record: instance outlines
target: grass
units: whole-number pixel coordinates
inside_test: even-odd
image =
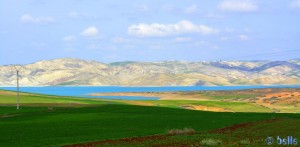
[[[191,128],[185,128],[183,129],[172,129],[168,131],[168,134],[172,135],[185,134],[189,134],[197,132],[193,129]]]
[[[175,108],[180,108],[185,105],[197,105],[208,106],[224,108],[224,109],[233,111],[234,112],[272,112],[272,110],[261,106],[249,103],[243,102],[235,102],[217,101],[201,101],[183,100],[161,100],[157,101],[150,100],[146,101],[134,101],[137,102],[142,102],[145,104],[150,104],[156,106],[166,107]],[[128,104],[132,103],[132,101],[127,101]]]
[[[205,146],[220,146],[222,143],[222,141],[209,138],[205,139],[203,139],[200,143],[200,145]]]
[[[118,102],[108,100],[98,99],[88,99],[84,98],[66,97],[60,96],[44,95],[38,94],[24,93],[20,93],[20,103],[24,105],[29,104],[42,104],[40,105],[47,104],[55,104],[53,105],[60,104],[99,104],[112,103],[116,103]],[[7,104],[15,104],[16,102],[16,94],[15,92],[0,90],[0,105]]]
[[[139,101],[145,103],[150,103],[155,106],[147,106],[127,105],[128,101],[95,99],[86,99],[70,97],[64,97],[23,93],[21,95],[21,110],[16,110],[15,106],[16,97],[14,92],[4,91],[0,91],[0,123],[0,146],[57,146],[111,139],[118,139],[132,137],[137,137],[160,134],[167,134],[168,130],[175,130],[177,128],[182,132],[182,128],[193,128],[191,129],[186,129],[189,133],[180,133],[180,135],[171,136],[164,140],[146,141],[141,143],[147,145],[153,145],[157,144],[162,145],[172,143],[201,145],[206,142],[212,144],[221,141],[222,144],[243,144],[254,143],[259,144],[262,139],[266,136],[280,134],[284,135],[291,134],[294,130],[299,130],[300,114],[268,113],[242,113],[238,111],[245,111],[249,109],[254,109],[260,112],[270,112],[269,109],[247,103],[239,102],[205,101],[185,101],[181,100],[163,101]],[[236,130],[235,132],[222,134],[214,133],[200,133],[212,130],[242,123],[263,120],[274,118],[284,118],[284,121],[276,122],[276,125],[270,125],[267,123],[261,124],[250,130]],[[226,112],[214,112],[198,111],[182,109],[181,106],[189,104],[221,107],[236,111],[236,113]],[[128,143],[128,146],[141,144]],[[194,130],[198,133],[193,134]],[[208,140],[202,141],[205,139],[212,139]],[[119,145],[124,147],[124,144]],[[281,128],[281,130],[275,127]],[[106,145],[111,146],[111,144]]]
[[[183,100],[146,100],[136,101],[128,100],[130,101],[123,100],[119,100],[97,99],[77,98],[71,97],[66,97],[46,95],[35,94],[25,93],[21,93],[20,103],[25,106],[28,105],[32,106],[34,103],[36,107],[37,106],[53,106],[51,105],[58,106],[58,105],[65,106],[74,106],[82,104],[84,105],[89,104],[112,104],[110,103],[117,104],[133,104],[137,102],[143,102],[141,103],[146,104],[163,107],[178,108],[182,108],[186,105],[197,105],[217,107],[223,108],[230,111],[237,112],[272,112],[273,110],[257,105],[245,102],[238,102],[216,101],[205,101]],[[16,96],[14,92],[0,90],[0,105],[3,104],[15,105],[16,101]]]
[[[216,95],[212,96],[208,96],[212,99],[219,100],[234,99],[247,99],[248,98],[255,97],[255,95],[224,95],[226,96],[222,95]]]
[[[298,139],[299,141],[300,136],[300,125],[299,127],[300,119],[298,114],[297,118],[293,117],[289,117],[278,119],[280,120],[265,122],[258,122],[254,123],[250,126],[246,126],[234,129],[226,129],[220,132],[209,131],[205,131],[199,132],[192,134],[184,134],[168,136],[166,135],[160,137],[152,139],[149,136],[147,139],[141,140],[136,141],[133,139],[129,142],[122,140],[98,143],[99,145],[104,146],[231,146],[275,146],[279,146],[277,143],[277,135],[281,138],[287,138],[287,136],[291,136]],[[266,137],[271,137],[274,139],[274,143],[271,145],[267,145],[265,141]],[[299,142],[298,140],[298,146]]]
[[[49,111],[47,107],[24,107],[20,110],[16,112],[15,107],[0,107],[1,116],[0,117],[0,146],[59,146],[61,145],[109,139],[115,139],[127,137],[152,135],[157,134],[165,134],[167,130],[174,128],[192,128],[198,131],[206,131],[244,122],[274,118],[275,117],[299,117],[299,115],[288,114],[284,115],[280,114],[264,113],[259,114],[255,113],[220,113],[188,110],[158,107],[137,106],[125,105],[119,105],[112,104],[92,107],[66,108],[56,107]]]

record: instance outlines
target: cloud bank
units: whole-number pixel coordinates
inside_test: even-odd
[[[196,33],[204,35],[208,35],[217,33],[218,31],[217,29],[204,25],[197,25],[187,20],[183,20],[179,22],[174,24],[161,24],[157,23],[147,24],[144,23],[136,24],[129,26],[128,30],[128,34],[131,35],[139,37],[159,37],[176,35]]]
[[[226,11],[241,12],[253,12],[258,10],[258,6],[251,1],[247,0],[225,0],[221,2],[218,6],[219,9],[222,10]]]
[[[54,23],[57,21],[52,17],[48,16],[34,17],[28,14],[25,14],[21,16],[20,20],[22,23],[26,23],[39,24],[47,24]]]
[[[99,34],[99,29],[98,31],[97,27],[93,26],[91,26],[87,28],[80,34],[87,37],[91,37],[96,36]]]

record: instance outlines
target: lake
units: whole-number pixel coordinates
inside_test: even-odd
[[[34,93],[51,95],[66,96],[70,96],[90,98],[100,98],[115,99],[138,100],[156,100],[160,98],[156,97],[152,97],[132,96],[91,96],[88,94],[95,93],[100,93],[123,92],[157,92],[180,91],[188,91],[211,90],[240,90],[244,89],[265,88],[300,88],[300,85],[258,85],[254,86],[174,86],[152,87],[137,87],[115,86],[56,86],[34,87],[20,87],[20,91]],[[7,90],[11,90],[15,91],[17,87],[0,87],[0,89]]]

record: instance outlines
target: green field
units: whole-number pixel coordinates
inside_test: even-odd
[[[272,112],[272,110],[264,107],[253,104],[248,103],[244,102],[235,102],[217,101],[202,101],[184,100],[158,100],[160,101],[154,100],[148,100],[146,101],[134,101],[137,102],[141,102],[149,104],[156,106],[162,107],[179,108],[182,106],[187,105],[194,105],[209,106],[222,108],[235,112]]]
[[[35,94],[25,93],[21,93],[20,96],[20,103],[27,105],[28,104],[102,104],[108,102],[108,100],[101,100],[85,99],[81,98],[65,97],[57,96],[45,95]],[[8,91],[0,90],[0,104],[15,104],[16,102],[16,94],[13,92]]]
[[[103,141],[89,143],[101,146],[164,146],[231,146],[245,146],[249,147],[256,146],[280,146],[277,143],[277,135],[282,139],[288,136],[292,136],[298,139],[300,135],[300,125],[299,127],[300,119],[298,118],[283,118],[281,119],[275,119],[264,121],[260,121],[253,123],[247,123],[236,125],[229,127],[215,130],[211,131],[202,131],[190,134],[172,135],[158,135],[143,137],[126,139],[122,139],[110,141]],[[271,137],[275,140],[271,145],[267,145],[266,140],[267,137]],[[294,144],[289,146],[299,146],[299,139],[297,145]],[[282,146],[286,146],[282,144]]]
[[[103,100],[99,99],[86,99],[30,94],[22,93],[21,98],[21,109],[17,111],[15,105],[16,97],[14,92],[0,91],[0,131],[0,146],[57,146],[105,140],[111,140],[124,138],[139,137],[153,135],[165,135],[169,130],[173,129],[192,128],[198,133],[189,135],[179,135],[171,136],[166,139],[153,141],[146,140],[140,144],[135,144],[133,142],[122,144],[116,144],[120,146],[126,145],[131,146],[162,144],[168,144],[175,141],[179,144],[188,143],[195,144],[205,138],[220,139],[225,145],[227,141],[235,142],[238,138],[230,140],[227,138],[231,138],[230,134],[237,135],[247,132],[245,137],[240,137],[240,139],[250,139],[251,143],[260,145],[264,143],[263,139],[269,135],[282,134],[290,133],[299,139],[299,126],[291,122],[299,122],[300,118],[300,114],[268,113],[213,112],[189,110],[178,108],[176,104],[201,103],[216,106],[224,105],[229,108],[240,109],[245,106],[241,103],[228,103],[197,101],[198,102],[190,101],[148,101],[153,103],[158,106],[145,106],[129,105],[124,101]],[[251,130],[246,129],[227,134],[209,133],[208,131],[248,122],[253,122],[263,120],[273,119],[282,117],[284,121],[278,121],[282,124],[275,125],[261,124],[270,129],[265,129],[260,126]],[[276,126],[287,126],[287,131],[275,129]],[[252,136],[257,138],[254,143]],[[260,132],[255,133],[255,129],[260,130]],[[106,145],[111,146],[115,144],[106,144]],[[248,109],[257,109],[255,107]]]

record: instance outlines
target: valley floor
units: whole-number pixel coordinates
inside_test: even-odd
[[[153,106],[179,107],[188,109],[209,111],[226,112],[270,112],[293,113],[300,113],[300,88],[267,88],[265,89],[255,89],[243,90],[221,91],[203,91],[181,92],[147,92],[113,93],[95,93],[90,95],[97,96],[128,96],[159,97],[161,101],[123,101],[129,104]]]
[[[175,145],[179,146],[190,145],[199,146],[203,145],[230,146],[261,146],[266,145],[265,139],[268,137],[273,137],[275,141],[277,136],[284,138],[291,136],[300,139],[299,129],[300,115],[295,109],[282,109],[278,107],[272,107],[258,104],[259,102],[266,103],[277,106],[286,105],[292,108],[298,108],[298,96],[299,89],[253,89],[255,90],[237,91],[199,91],[186,93],[182,92],[170,93],[175,95],[176,100],[154,100],[147,101],[95,99],[64,97],[26,93],[21,93],[20,97],[21,107],[17,111],[15,106],[16,98],[16,92],[0,90],[0,146],[59,146],[70,145],[85,146],[90,144],[96,146],[166,146]],[[198,100],[186,100],[176,99],[181,96],[195,97]],[[288,110],[294,113],[269,113],[272,112],[285,112],[282,110]],[[166,95],[166,93],[152,93],[156,95]],[[210,112],[212,111],[223,111],[221,112]],[[198,111],[206,109],[208,111]]]

